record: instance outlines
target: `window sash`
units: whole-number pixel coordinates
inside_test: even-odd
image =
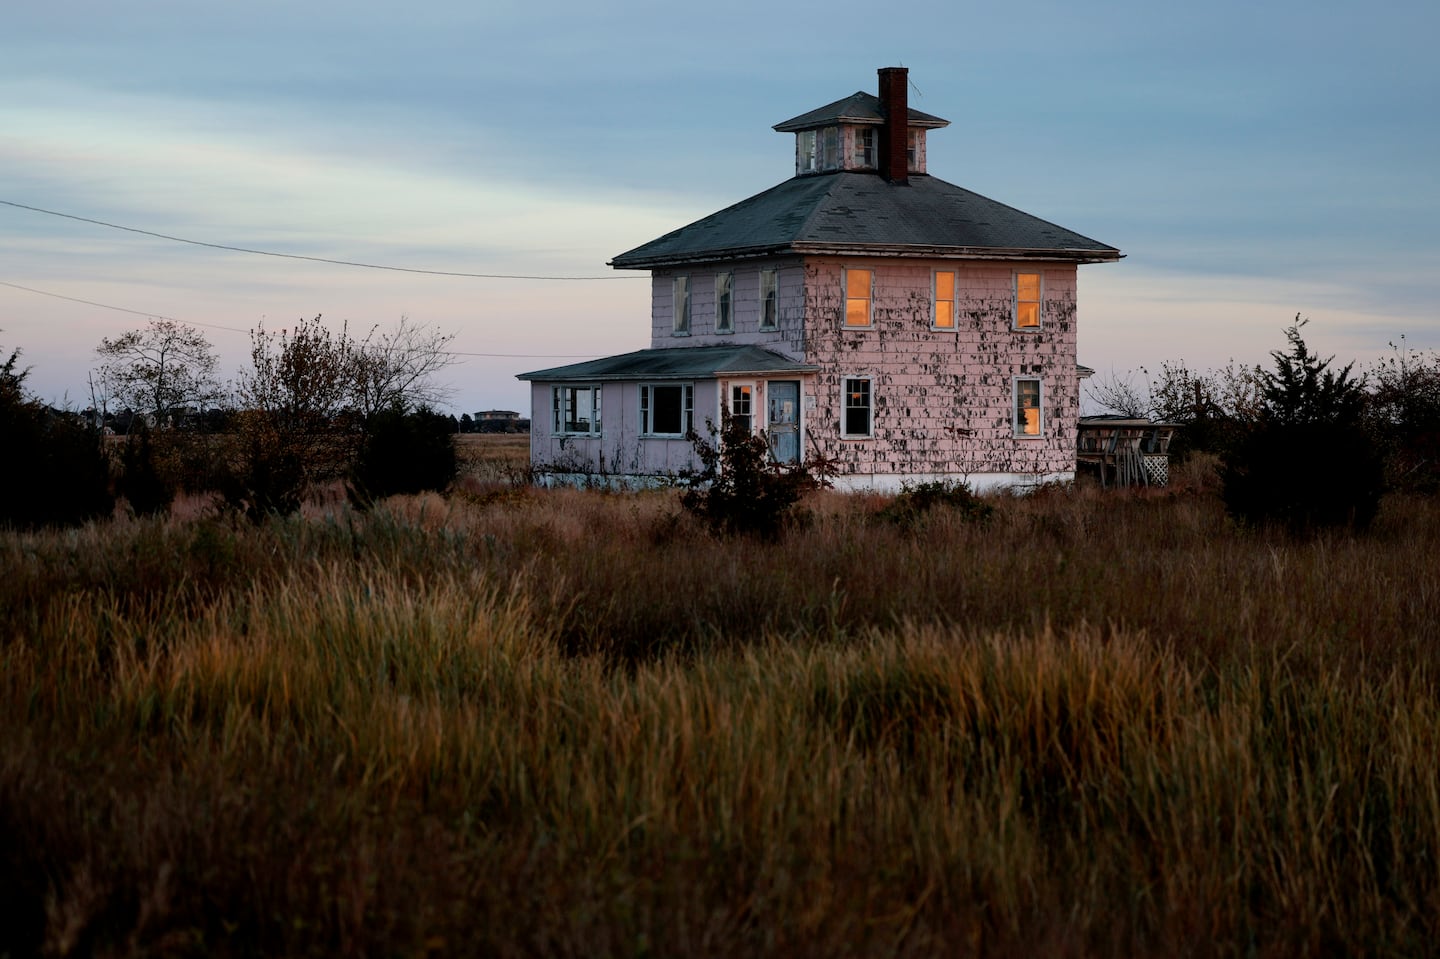
[[[640,391],[641,434],[649,436],[685,436],[693,427],[694,390],[691,384],[641,385]]]
[[[869,327],[871,323],[871,309],[873,273],[868,269],[845,269],[844,274],[845,308],[844,321],[845,327]]]
[[[1041,325],[1041,278],[1039,273],[1016,273],[1015,278],[1015,311],[1014,324],[1016,329],[1039,329]]]
[[[855,130],[856,165],[863,168],[872,168],[876,167],[875,156],[875,131],[873,127],[862,127]]]
[[[747,433],[753,432],[753,405],[754,387],[748,384],[732,386],[729,408],[730,417],[732,421],[741,424]]]
[[[1042,380],[1030,378],[1016,378],[1014,388],[1014,432],[1017,437],[1040,437],[1043,426],[1042,413]]]
[[[872,428],[872,409],[871,380],[867,378],[845,378],[843,382],[842,435],[846,437],[870,437]]]
[[[690,289],[688,276],[678,276],[673,278],[672,292],[673,331],[678,334],[688,334],[690,330]]]
[[[733,332],[733,273],[718,273],[715,277],[715,332]]]
[[[556,434],[601,435],[601,388],[597,386],[555,386],[552,391],[552,432]]]
[[[955,306],[956,274],[951,271],[936,271],[934,275],[933,288],[933,298],[934,306],[932,325],[934,329],[951,330],[956,328]]]
[[[773,268],[760,271],[760,316],[759,327],[763,330],[776,329],[778,316],[778,274]]]

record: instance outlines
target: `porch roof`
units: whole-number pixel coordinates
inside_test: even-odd
[[[762,347],[751,345],[707,346],[648,349],[552,368],[518,374],[520,380],[537,381],[695,379],[754,374],[795,374],[819,371],[817,365],[795,361]]]

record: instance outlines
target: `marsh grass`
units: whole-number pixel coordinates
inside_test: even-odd
[[[3,535],[0,549],[0,892],[21,920],[0,930],[0,954],[961,955],[1426,953],[1440,937],[1440,711],[1436,700],[1440,506],[1421,498],[1389,501],[1370,536],[1305,539],[1233,530],[1213,497],[1056,491],[999,501],[984,525],[937,506],[916,526],[884,522],[879,498],[814,496],[811,527],[770,545],[714,537],[681,512],[673,495],[516,490],[505,495],[394,498],[363,517],[336,503],[256,528],[212,519],[120,520],[67,533]]]

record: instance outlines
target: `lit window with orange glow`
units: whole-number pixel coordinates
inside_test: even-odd
[[[845,304],[844,326],[849,327],[869,327],[871,323],[871,307],[872,271],[867,269],[845,269],[844,274]]]
[[[872,409],[871,380],[867,378],[845,378],[842,383],[842,438],[865,438],[872,435]]]
[[[1014,382],[1014,434],[1018,437],[1040,437],[1042,428],[1041,385],[1040,379],[1018,378]]]
[[[939,330],[954,330],[956,325],[955,308],[955,298],[956,276],[954,272],[946,271],[938,271],[934,273],[933,288],[933,296],[934,308],[932,320],[933,328]]]
[[[1038,330],[1041,325],[1041,279],[1039,273],[1016,273],[1015,278],[1015,329]]]

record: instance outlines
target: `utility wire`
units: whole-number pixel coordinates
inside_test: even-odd
[[[1,280],[0,285],[6,287],[39,295],[114,311],[187,325],[250,334],[252,330],[193,321],[184,321],[157,313],[140,311],[37,289]],[[493,353],[440,350],[439,354],[466,357],[568,359],[591,358],[596,354],[533,354]]]
[[[1,205],[151,237],[207,248],[257,255],[368,269],[426,275],[471,278],[558,281],[595,281],[641,279],[646,277],[639,275],[578,276],[490,274],[410,268],[261,250],[189,239],[27,205],[16,202],[0,199]]]

